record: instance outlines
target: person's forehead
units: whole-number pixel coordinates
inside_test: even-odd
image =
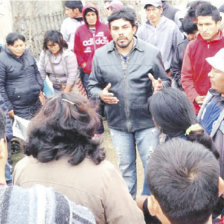
[[[72,11],[74,9],[66,7],[64,8],[67,10],[71,10]]]
[[[91,11],[87,13],[86,12],[86,16],[92,15],[96,15],[96,13],[92,11]]]
[[[212,23],[216,22],[215,21],[212,17],[213,16],[198,16],[197,18],[198,24],[199,22],[202,23],[209,23],[207,22]]]
[[[222,75],[224,75],[224,72],[214,67],[212,67],[213,71],[216,71],[214,72],[218,73]]]
[[[159,9],[159,8],[152,5],[148,5],[146,8],[146,10],[153,9]]]
[[[110,25],[113,26],[120,26],[127,25],[131,25],[130,21],[128,21],[124,19],[120,18],[122,19],[119,19],[112,21]]]

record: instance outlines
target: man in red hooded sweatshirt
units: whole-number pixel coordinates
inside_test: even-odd
[[[111,41],[112,40],[109,29],[107,25],[100,22],[99,17],[99,13],[95,5],[91,4],[86,4],[86,5],[83,9],[82,13],[85,24],[80,26],[77,30],[75,34],[74,47],[74,51],[76,54],[78,63],[82,70],[81,74],[81,78],[85,89],[87,88],[89,76],[91,72],[92,68],[92,64],[94,53],[95,55],[95,50],[105,45]]]
[[[207,2],[200,4],[196,10],[197,24],[198,29],[199,33],[196,39],[190,42],[185,50],[181,75],[182,86],[186,94],[189,99],[194,105],[195,112],[197,115],[207,93],[211,86],[208,74],[211,70],[211,66],[206,62],[205,58],[214,56],[220,49],[224,47],[224,38],[222,33],[219,27],[221,18],[218,9],[214,6]]]

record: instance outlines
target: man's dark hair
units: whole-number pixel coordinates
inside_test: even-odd
[[[197,0],[195,1],[189,2],[187,5],[187,10],[188,8],[186,16],[188,16],[192,18],[193,19],[197,18],[196,17],[196,11],[197,7],[198,7],[202,4],[207,3],[207,1],[203,1],[199,0],[198,2]]]
[[[196,17],[201,16],[212,16],[212,19],[216,22],[221,21],[221,18],[219,10],[214,6],[211,4],[207,2],[202,4],[201,4],[197,7],[196,12]]]
[[[136,17],[137,19],[135,11],[132,8],[128,7],[123,7],[123,8],[119,10],[115,10],[108,18],[109,27],[111,24],[111,22],[115,21],[113,20],[123,19],[129,21],[131,23],[132,27],[136,26]]]
[[[6,121],[5,115],[3,111],[2,110],[1,108],[0,111],[0,139],[4,138],[5,136]]]
[[[57,43],[59,45],[60,49],[61,52],[63,49],[64,48],[68,48],[68,44],[66,42],[63,38],[63,36],[59,31],[55,30],[50,30],[46,32],[44,38],[43,49],[46,50],[48,49],[48,46],[47,45],[50,40],[53,43]]]
[[[99,125],[99,116],[96,112],[96,108],[85,98],[78,94],[65,94],[63,93],[50,99],[42,108],[39,113],[35,116],[30,125],[28,142],[25,147],[25,152],[27,155],[31,155],[35,158],[44,163],[59,159],[64,156],[69,157],[69,164],[76,165],[80,163],[87,157],[93,160],[94,163],[99,164],[105,157],[105,153],[98,140],[92,139]]]
[[[187,141],[180,138],[175,138],[161,145],[159,145],[152,155],[148,165],[147,176],[150,189],[152,193],[159,203],[162,210],[172,224],[185,224],[196,223],[205,224],[208,220],[218,200],[218,190],[219,170],[220,170],[218,161],[210,151],[200,144]]]
[[[193,22],[192,18],[191,18],[187,16],[182,20],[182,29],[185,33],[189,34],[193,34],[198,30],[197,25]]]
[[[7,45],[13,45],[15,41],[19,40],[23,40],[21,41],[25,42],[25,36],[21,34],[16,32],[11,32],[13,33],[9,33],[6,38],[6,41]]]
[[[75,10],[73,9],[78,8],[81,13],[82,11],[83,6],[82,1],[78,0],[74,0],[72,1],[65,1],[64,6],[66,7]]]

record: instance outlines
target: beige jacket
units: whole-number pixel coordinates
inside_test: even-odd
[[[13,176],[14,176],[14,184],[24,187],[30,187],[36,184],[41,184],[53,187],[56,191],[65,195],[71,200],[78,204],[88,207],[93,213],[96,219],[97,223],[102,224],[106,223],[111,224],[140,224],[145,223],[142,212],[137,207],[136,203],[129,194],[128,189],[124,181],[118,172],[110,162],[106,161],[101,162],[99,165],[94,164],[90,159],[86,159],[78,165],[73,166],[68,163],[68,158],[60,158],[59,160],[46,163],[42,163],[35,159],[31,156],[27,156],[17,163]]]

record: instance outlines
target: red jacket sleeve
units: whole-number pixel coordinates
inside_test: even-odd
[[[181,78],[182,86],[187,96],[191,102],[194,102],[195,98],[199,95],[195,88],[194,84],[193,75],[194,72],[193,69],[191,58],[189,52],[190,54],[190,44],[188,44],[185,51],[183,61],[181,73]]]
[[[84,63],[85,62],[83,56],[83,48],[81,40],[81,34],[80,29],[77,29],[76,34],[75,32],[74,43],[74,52],[76,55],[78,64],[81,68],[82,63]]]

